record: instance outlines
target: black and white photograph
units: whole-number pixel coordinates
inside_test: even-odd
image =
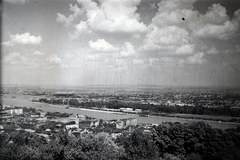
[[[5,160],[240,160],[240,0],[234,0],[0,0],[0,7],[1,14],[0,23],[0,51],[0,159]]]

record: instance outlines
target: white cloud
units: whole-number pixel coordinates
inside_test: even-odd
[[[20,53],[16,52],[11,52],[13,53],[9,53],[3,60],[4,62],[9,63],[10,63],[20,57]]]
[[[187,58],[188,62],[192,64],[203,64],[207,62],[206,58],[205,60],[204,57],[204,53],[203,52],[199,52],[195,54],[194,55]]]
[[[149,64],[150,66],[165,65],[171,65],[176,63],[176,59],[172,57],[165,57],[151,58],[151,57],[147,60],[149,60]]]
[[[75,26],[75,31],[72,33],[70,33],[70,38],[74,39],[78,38],[81,34],[86,33],[98,32],[111,33],[122,33],[133,34],[135,38],[140,38],[139,34],[147,32],[148,28],[143,22],[140,22],[140,16],[137,12],[137,7],[141,1],[137,0],[116,1],[110,0],[100,0],[98,4],[92,0],[78,0],[78,5],[74,5],[74,6],[70,4],[70,10],[75,13],[66,16],[61,13],[57,13],[57,22],[63,23],[66,27],[71,25]],[[78,20],[78,24],[74,23]],[[81,5],[81,8],[77,7]],[[84,16],[78,16],[82,14]]]
[[[39,51],[37,49],[34,53],[33,51],[33,55],[40,56],[44,55],[45,54]]]
[[[200,14],[198,19],[196,19],[195,25],[191,25],[193,30],[198,36],[206,38],[218,39],[222,40],[226,40],[230,39],[235,36],[235,35],[239,30],[239,18],[238,11],[237,11],[233,14],[235,15],[233,19],[229,19],[231,18],[227,15],[227,11],[226,8],[225,8],[219,4],[213,4],[210,8],[209,6],[209,11],[204,15]],[[197,24],[201,23],[200,24],[200,25]],[[196,22],[198,21],[199,23]]]
[[[25,56],[22,56],[20,53],[16,52],[12,52],[10,53],[5,57],[3,59],[3,64],[5,64],[15,66],[25,66],[31,68],[38,68],[39,66],[39,65],[36,60],[36,59],[33,60]]]
[[[219,52],[216,48],[212,48],[205,53],[210,54],[214,55],[219,53]]]
[[[6,2],[12,3],[16,4],[19,3],[23,4],[29,2],[29,0],[3,0]]]
[[[183,52],[185,49],[186,53],[191,52],[194,47],[194,46],[189,44],[189,39],[192,37],[188,37],[189,33],[186,30],[186,29],[175,26],[168,26],[162,27],[160,28],[156,26],[152,26],[153,28],[151,32],[150,32],[146,35],[145,44],[143,47],[144,50],[149,51],[156,51],[163,52],[169,54],[179,54]],[[178,52],[177,50],[178,48]]]
[[[2,42],[2,45],[7,46],[13,46],[14,44],[10,41],[5,41],[7,42]]]
[[[183,67],[185,62],[185,60],[181,59],[179,61],[178,59],[177,66],[179,67]]]
[[[239,9],[235,11],[234,14],[234,20],[236,21],[240,21],[240,9]]]
[[[212,6],[210,6],[208,11],[205,15],[201,15],[200,19],[203,23],[204,22],[215,24],[221,24],[227,21],[228,19],[229,21],[229,17],[228,17],[226,8],[222,6],[219,4],[212,4]]]
[[[140,3],[140,0],[126,1],[114,1],[110,0],[100,1],[99,5],[96,3],[92,1],[78,0],[79,4],[81,4],[85,10],[87,14],[87,21],[89,25],[89,26],[92,30],[106,32],[111,33],[115,32],[132,33],[136,33],[143,32],[147,31],[147,28],[145,24],[141,22],[139,22],[140,16],[136,13],[137,7]]]
[[[75,29],[76,29],[74,34],[72,36],[73,39],[77,38],[83,33],[91,33],[91,30],[88,29],[87,22],[83,21],[80,21],[80,23],[76,25],[75,24]]]
[[[210,38],[214,39],[227,40],[233,37],[236,33],[239,30],[237,25],[234,25],[231,21],[227,21],[220,25],[212,24],[206,24],[202,27],[195,31],[196,34],[201,37]]]
[[[193,4],[196,0],[178,0],[180,1],[172,0],[163,0],[158,4],[159,8],[157,13],[155,17],[153,19],[153,23],[157,25],[157,26],[174,25],[179,25],[179,24],[188,26],[189,27],[195,27],[200,25],[198,24],[209,24],[207,23],[214,24],[222,24],[228,20],[229,20],[229,18],[224,7],[219,4],[213,4],[213,5],[209,7],[209,9],[206,14],[202,14],[198,12],[198,11],[194,9]]]
[[[136,64],[143,64],[144,62],[144,60],[140,59],[133,59],[133,63]]]
[[[82,14],[83,12],[84,11],[80,9],[77,4],[74,5],[70,4],[70,10],[73,11],[74,15],[73,13],[74,17],[76,17]]]
[[[8,46],[12,46],[16,44],[25,44],[23,45],[29,44],[36,45],[41,43],[42,39],[42,37],[40,36],[34,36],[29,34],[31,33],[25,32],[27,33],[12,35],[10,35],[10,41],[4,42],[3,43],[3,44]]]
[[[60,13],[57,13],[57,17],[56,21],[62,23],[66,25],[64,26],[68,26],[72,24],[71,23],[75,20],[74,19],[73,15],[69,15],[69,17],[67,17],[64,15]]]
[[[189,10],[193,9],[193,3],[197,1],[198,0],[163,0],[159,3],[158,4],[158,13],[157,11],[156,15],[160,15],[162,13],[167,13],[171,14],[174,11],[178,10],[182,10],[186,9]],[[165,16],[164,20],[166,18]]]
[[[81,4],[85,10],[95,9],[99,8],[97,6],[97,3],[90,0],[86,1],[87,0],[77,0],[79,4]]]
[[[48,62],[53,65],[63,65],[61,58],[58,58],[60,57],[56,54],[49,56],[47,59]]]
[[[66,27],[72,24],[76,18],[78,18],[83,12],[83,10],[79,8],[77,4],[73,5],[72,4],[68,5],[70,6],[70,11],[74,12],[72,13],[74,14],[70,14],[68,17],[64,15],[61,13],[57,13],[57,17],[56,21],[60,23],[63,23]]]
[[[98,39],[97,41],[93,42],[94,41],[89,41],[89,45],[91,49],[92,48],[94,51],[101,52],[114,52],[119,51],[119,49],[115,47],[114,46],[103,39]]]
[[[186,44],[188,45],[184,45],[180,47],[176,50],[176,54],[180,54],[183,55],[188,54],[192,54],[194,50],[194,45],[192,45]]]
[[[150,66],[154,66],[158,64],[159,60],[159,58],[149,58],[149,60]]]
[[[72,54],[68,53],[63,56],[68,59],[71,59],[75,56]]]
[[[236,36],[239,30],[240,16],[240,9],[234,12],[233,18],[230,18],[227,14],[227,9],[219,4],[212,4],[207,12],[203,14],[194,8],[194,3],[198,0],[163,0],[158,3],[158,10],[156,14],[152,19],[152,22],[148,25],[149,31],[144,39],[143,46],[139,49],[147,54],[145,54],[150,58],[149,61],[150,65],[157,65],[163,62],[171,63],[175,63],[182,66],[184,64],[203,64],[207,62],[207,61],[203,52],[198,52],[199,47],[196,45],[200,40],[206,43],[204,40],[206,38],[213,40],[215,39],[220,40],[228,40]],[[211,54],[213,55],[219,52],[215,47],[206,51],[206,54]],[[173,58],[171,57],[174,55],[180,55]],[[161,59],[167,57],[171,59]]]
[[[132,56],[136,54],[134,53],[136,52],[134,46],[129,42],[125,42],[123,47],[122,48],[121,53],[120,51],[121,56],[126,57]]]
[[[86,58],[87,61],[99,61],[100,57],[98,54],[93,54],[95,55],[88,55]]]
[[[177,25],[190,30],[200,37],[207,38],[226,40],[232,38],[239,30],[240,11],[236,11],[232,20],[230,18],[227,14],[226,8],[218,4],[212,4],[206,14],[202,14],[193,8],[193,4],[196,0],[178,0],[180,1],[172,0],[163,0],[158,4],[159,8],[158,11],[152,21],[152,24],[160,27],[173,25]]]

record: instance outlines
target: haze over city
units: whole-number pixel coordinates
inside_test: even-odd
[[[240,73],[240,36],[239,32],[240,24],[240,0],[211,0],[207,1],[193,0],[128,0],[124,1],[104,0],[70,0],[66,1],[60,0],[3,0],[2,16],[2,84],[46,85],[116,85],[158,85],[181,86],[206,86],[219,87],[223,86],[234,87],[239,86]]]

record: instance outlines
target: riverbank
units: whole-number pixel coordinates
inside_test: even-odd
[[[240,125],[240,123],[224,122],[214,121],[199,119],[173,117],[161,116],[154,116],[142,117],[136,114],[118,114],[122,112],[117,112],[100,110],[92,109],[81,108],[77,108],[69,107],[67,110],[65,106],[48,104],[44,103],[36,102],[32,102],[29,98],[23,97],[23,98],[19,96],[19,97],[14,98],[8,97],[2,97],[2,100],[3,104],[8,105],[12,105],[22,107],[34,108],[43,110],[45,112],[53,112],[70,113],[74,114],[87,115],[87,116],[99,119],[109,120],[114,119],[136,118],[137,118],[138,123],[147,124],[160,124],[164,122],[171,122],[190,123],[194,122],[201,121],[205,122],[209,124],[214,128],[225,129],[231,128],[235,128],[236,126]]]

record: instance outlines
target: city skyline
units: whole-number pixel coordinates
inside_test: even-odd
[[[141,85],[186,86],[239,87],[240,75],[240,36],[239,32],[240,26],[240,2],[236,0],[229,1],[223,0],[202,1],[198,0],[128,0],[124,1],[104,0],[75,0],[63,1],[51,0],[47,1],[35,0],[4,0],[2,12],[2,84],[46,85],[73,86],[96,85]]]

